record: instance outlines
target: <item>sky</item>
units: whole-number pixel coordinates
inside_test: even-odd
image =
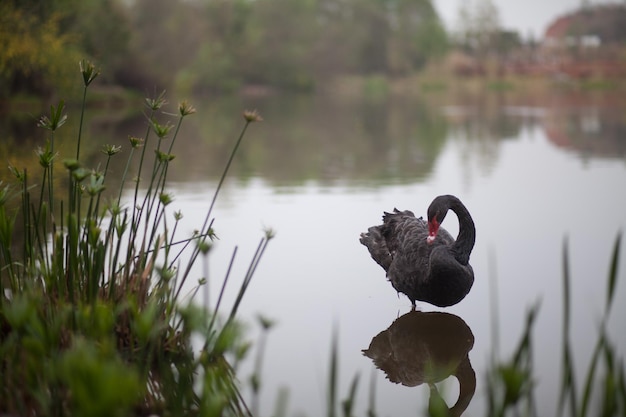
[[[522,1],[516,0],[491,0],[499,11],[501,27],[516,30],[523,38],[527,38],[532,33],[533,37],[537,39],[542,37],[548,25],[559,16],[578,9],[583,2],[592,5],[619,2],[615,0],[526,0]],[[433,3],[448,29],[455,30],[458,21],[459,7],[465,2],[476,2],[481,0],[433,0]]]

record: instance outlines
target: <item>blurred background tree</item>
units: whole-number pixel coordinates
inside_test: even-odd
[[[500,20],[499,13],[492,0],[478,0],[463,2],[460,7],[458,21],[458,43],[467,53],[480,58],[484,58],[496,50],[497,39],[500,29]]]
[[[429,60],[443,55],[448,44],[446,32],[430,0],[75,0],[8,0],[0,5],[0,95],[5,97],[19,93],[46,95],[69,88],[78,59],[89,58],[102,68],[104,83],[142,90],[175,86],[186,90],[228,92],[246,85],[260,85],[307,92],[330,77],[343,74],[361,74],[404,75],[421,69]]]
[[[18,94],[23,92],[41,95],[50,95],[54,87],[67,88],[73,83],[65,81],[67,76],[75,67],[78,60],[69,63],[68,58],[75,57],[77,52],[72,46],[76,41],[66,29],[68,23],[66,15],[57,11],[56,4],[67,3],[62,1],[52,2],[42,2],[34,0],[24,1],[3,1],[0,5],[0,97]]]
[[[459,9],[457,28],[454,42],[457,49],[463,52],[471,60],[467,65],[472,66],[474,74],[485,75],[490,72],[500,76],[504,74],[503,66],[510,55],[517,51],[519,53],[523,44],[522,40],[518,32],[504,29],[501,24],[498,10],[492,0],[469,0],[462,3]],[[531,40],[528,45],[532,44]]]

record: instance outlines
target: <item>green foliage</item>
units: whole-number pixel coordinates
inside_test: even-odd
[[[398,22],[391,26],[390,40],[394,53],[393,58],[387,58],[391,65],[388,70],[392,73],[409,73],[423,68],[428,61],[443,56],[447,49],[447,35],[431,2],[423,0],[419,1],[409,0],[402,1],[390,1],[388,6],[397,13],[393,18]]]
[[[231,92],[235,91],[242,83],[232,56],[223,44],[219,42],[213,43],[206,43],[199,48],[196,58],[187,68],[183,68],[177,75],[176,84],[177,89],[188,92],[200,92],[204,91]]]
[[[138,373],[135,369],[124,364],[113,348],[113,346],[97,346],[94,339],[88,340],[76,338],[70,348],[61,354],[58,362],[58,376],[60,381],[71,395],[71,401],[74,415],[104,416],[111,416],[128,414],[128,410],[143,395],[146,387],[142,387]]]
[[[364,96],[370,99],[385,99],[389,94],[389,85],[388,81],[385,77],[379,76],[368,76],[364,83],[363,90]]]
[[[46,14],[33,12],[37,9],[21,8],[18,2],[8,2],[0,3],[0,97],[5,97],[24,90],[42,94],[48,94],[53,86],[68,90],[74,84],[70,82],[73,65],[77,60],[78,55],[76,50],[73,46],[73,39],[72,35],[63,31],[62,24],[63,14],[59,11]]]
[[[612,304],[617,277],[622,234],[619,232],[614,243],[607,282],[607,294],[604,314],[599,325],[599,333],[594,351],[591,358],[581,393],[577,391],[575,368],[573,363],[569,337],[570,325],[570,278],[567,239],[563,244],[564,288],[563,302],[564,308],[562,382],[559,400],[559,415],[563,414],[567,405],[571,415],[582,416],[589,416],[589,407],[595,389],[601,391],[597,397],[602,410],[600,415],[623,415],[626,411],[626,391],[624,384],[626,377],[626,371],[622,359],[616,360],[616,350],[605,330]],[[605,375],[596,376],[602,370]]]
[[[104,170],[84,168],[80,153],[81,142],[91,138],[81,137],[88,89],[100,73],[89,61],[79,61],[84,90],[75,156],[63,158],[68,190],[60,195],[54,167],[59,156],[54,147],[55,135],[69,117],[63,101],[50,107],[50,114],[40,117],[38,124],[49,136],[45,146],[36,152],[40,164],[41,180],[32,185],[25,169],[11,168],[17,183],[0,187],[0,376],[0,413],[27,416],[81,415],[85,416],[176,415],[242,415],[246,411],[229,357],[241,358],[247,350],[235,314],[273,233],[265,232],[242,283],[238,296],[224,320],[218,312],[222,296],[212,311],[181,302],[181,291],[191,275],[197,256],[206,257],[214,235],[211,214],[228,169],[250,123],[262,120],[256,111],[243,112],[244,124],[211,202],[202,228],[191,237],[180,239],[169,225],[171,196],[166,187],[168,168],[175,158],[171,151],[184,119],[197,111],[186,100],[179,104],[176,115],[166,111],[164,94],[145,100],[148,124],[143,139],[131,137],[125,172],[116,198],[104,200],[109,162],[123,153],[120,146],[103,145]],[[127,175],[137,175],[131,202],[125,203],[121,198]],[[158,156],[148,167],[145,151],[150,146]],[[183,252],[189,255],[187,264],[178,265]],[[203,341],[203,347],[192,346],[192,339]],[[183,215],[176,212],[173,216],[176,225]],[[222,284],[222,295],[229,277]]]
[[[532,333],[534,323],[540,306],[536,304],[528,311],[523,335],[511,360],[506,362],[498,362],[497,358],[493,359],[492,368],[486,375],[487,383],[488,416],[504,416],[508,410],[523,410],[522,414],[531,415],[535,412],[534,395]]]
[[[511,82],[502,80],[497,80],[499,81],[492,81],[487,84],[487,88],[491,91],[499,92],[502,91],[507,91],[511,90],[515,87],[514,86]]]
[[[77,46],[80,50],[82,55],[90,57],[103,64],[105,70],[103,75],[104,81],[125,84],[120,74],[132,63],[131,56],[131,33],[132,29],[129,12],[123,1],[115,0],[83,0],[75,2],[75,6],[71,10],[71,26],[67,29],[76,34]]]
[[[617,352],[606,331],[606,324],[608,320],[616,284],[621,240],[621,231],[615,241],[607,281],[607,295],[604,314],[600,323],[595,349],[588,363],[585,380],[580,392],[577,382],[570,338],[570,324],[571,294],[568,244],[566,239],[563,246],[563,332],[560,394],[558,400],[558,415],[569,415],[581,417],[592,415],[623,415],[626,411],[626,391],[623,384],[626,375],[623,360],[617,360]],[[487,375],[488,416],[522,415],[537,416],[534,400],[532,329],[539,308],[535,305],[528,313],[523,335],[511,360],[504,362],[494,361],[491,371]],[[595,411],[591,409],[592,398],[597,407]]]
[[[430,60],[441,56],[447,49],[447,35],[431,0],[236,0],[230,1],[140,0],[129,2],[121,0],[59,0],[47,2],[17,0],[0,5],[0,94],[10,95],[22,91],[33,93],[67,91],[69,77],[68,53],[72,53],[71,63],[78,61],[79,55],[100,61],[104,69],[103,81],[144,91],[157,85],[166,85],[173,80],[176,87],[186,91],[230,92],[245,85],[262,85],[287,90],[308,92],[332,76],[347,74],[403,75],[420,69]]]

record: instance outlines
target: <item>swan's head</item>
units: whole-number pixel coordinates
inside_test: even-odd
[[[427,238],[427,243],[431,244],[435,239],[437,235],[440,225],[445,218],[449,208],[449,196],[439,196],[433,200],[428,209],[427,213],[429,234]]]

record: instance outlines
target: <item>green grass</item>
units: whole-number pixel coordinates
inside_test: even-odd
[[[366,77],[363,84],[363,88],[362,92],[365,97],[373,100],[386,98],[389,95],[390,87],[389,83],[386,77],[378,75],[371,75],[373,76]]]
[[[447,81],[434,79],[435,80],[425,80],[420,83],[420,90],[427,93],[439,93],[444,92],[448,89],[448,85]]]
[[[584,80],[579,82],[580,88],[585,91],[607,91],[614,90],[618,88],[618,84],[616,81],[608,79],[591,79],[589,80]]]
[[[509,91],[514,89],[514,84],[509,81],[503,80],[496,80],[492,81],[487,82],[487,90],[497,92],[502,91]]]
[[[209,255],[214,236],[212,210],[230,166],[250,124],[261,119],[256,111],[244,111],[243,125],[200,228],[191,236],[179,236],[176,229],[183,213],[169,211],[173,197],[167,189],[168,167],[176,160],[172,150],[184,120],[197,111],[183,100],[174,114],[167,110],[165,94],[146,99],[146,131],[142,138],[130,137],[127,149],[103,144],[103,159],[96,168],[82,165],[81,143],[88,140],[81,129],[87,116],[88,88],[100,73],[91,62],[80,62],[83,85],[83,97],[75,153],[60,156],[55,149],[55,136],[68,118],[63,100],[50,108],[50,113],[41,117],[37,125],[49,132],[48,140],[35,153],[42,171],[33,173],[17,167],[10,167],[16,182],[0,186],[0,414],[27,416],[81,416],[186,415],[211,416],[251,414],[242,398],[231,362],[240,360],[247,350],[236,317],[241,301],[273,234],[269,229],[260,240],[232,306],[224,307],[222,298],[230,273],[224,278],[216,305],[200,309],[184,298],[183,289],[188,283],[196,289],[207,284],[206,277],[196,276],[195,264]],[[126,168],[118,191],[105,193],[110,160],[127,154]],[[122,191],[131,186],[132,201],[122,201]],[[59,165],[64,166],[66,174],[58,179]],[[148,163],[148,152],[155,154],[154,163]],[[201,341],[201,349],[191,343],[192,339]]]

